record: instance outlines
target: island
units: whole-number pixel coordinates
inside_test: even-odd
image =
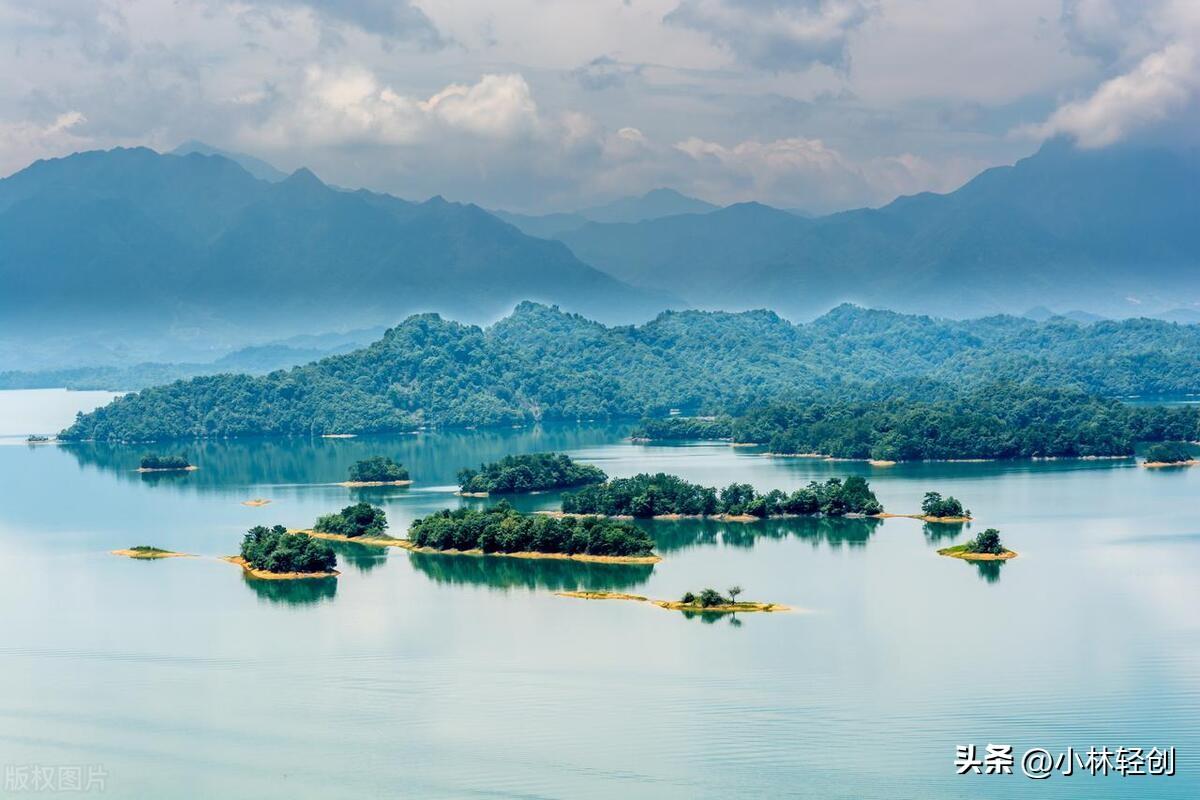
[[[175,552],[147,545],[139,545],[125,549],[113,550],[110,554],[141,560],[152,560],[179,557],[191,557],[190,554]]]
[[[629,478],[614,479],[562,496],[562,512],[569,515],[597,515],[610,517],[658,518],[708,517],[728,521],[753,521],[764,518],[823,514],[827,516],[880,515],[884,509],[862,476],[829,479],[823,483],[814,481],[788,494],[779,489],[761,494],[748,484],[732,484],[720,490],[695,484],[673,475],[643,473]]]
[[[530,492],[574,487],[603,482],[608,476],[598,467],[574,462],[568,455],[556,453],[534,453],[507,456],[497,461],[481,465],[478,470],[467,468],[460,470],[457,475],[461,495],[478,497],[493,494]]]
[[[1006,560],[1014,558],[1018,555],[1015,551],[1006,549],[1001,543],[998,530],[994,528],[988,528],[967,543],[937,550],[938,555],[974,561],[985,561]]]
[[[269,504],[273,501],[269,499],[261,498],[255,498],[243,501],[242,500],[242,505],[253,507],[261,507]]]
[[[222,559],[238,565],[249,575],[255,578],[277,580],[328,578],[341,574],[336,570],[336,556],[329,545],[311,538],[292,534],[283,525],[276,525],[271,528],[259,525],[249,529],[243,539],[240,555]]]
[[[30,434],[25,440],[27,444],[47,444],[52,442],[51,437],[45,435],[35,434]]]
[[[142,473],[191,471],[198,468],[192,465],[183,454],[162,456],[155,454],[147,454],[141,458],[139,467],[137,471]]]
[[[970,511],[965,509],[959,500],[951,496],[943,497],[939,492],[927,492],[924,496],[920,514],[890,514],[882,513],[875,515],[881,518],[888,518],[903,517],[916,519],[931,523],[965,523],[973,519]]]
[[[1177,442],[1165,442],[1153,445],[1147,449],[1143,466],[1150,468],[1189,466],[1198,463],[1189,450],[1184,444]]]
[[[385,456],[374,456],[369,458],[358,461],[350,467],[348,474],[348,480],[339,484],[348,487],[393,486],[403,486],[412,484],[408,470],[402,465]]]
[[[698,593],[686,592],[679,601],[655,600],[642,596],[617,592],[599,591],[570,591],[556,592],[557,596],[593,600],[622,600],[649,603],[657,607],[672,610],[703,613],[776,612],[791,611],[790,607],[780,604],[743,601],[737,602],[735,597],[743,591],[739,586],[729,588],[727,597],[710,588],[702,590]]]
[[[409,530],[408,541],[412,547],[430,551],[537,558],[565,558],[587,561],[618,563],[655,563],[662,559],[653,552],[654,542],[648,534],[630,523],[595,517],[554,517],[536,514],[521,514],[504,501],[485,510],[464,508],[441,511],[414,521]]]

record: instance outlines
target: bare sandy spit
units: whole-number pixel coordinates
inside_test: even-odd
[[[578,599],[597,600],[622,600],[649,603],[657,607],[670,610],[689,611],[700,613],[725,613],[786,612],[794,610],[786,605],[772,603],[742,602],[705,607],[694,604],[686,604],[678,601],[656,600],[642,596],[615,592],[597,591],[566,591],[554,593],[558,596]]]
[[[131,549],[119,549],[110,551],[111,554],[124,557],[140,560],[152,560],[169,558],[184,557],[188,558],[195,557],[191,554],[168,551],[142,551]]]
[[[659,555],[641,556],[607,556],[583,554],[546,553],[528,551],[524,552],[500,552],[486,553],[479,549],[465,550],[442,550],[426,547],[420,547],[407,539],[384,537],[349,537],[344,535],[327,533],[306,529],[294,529],[288,533],[311,536],[315,538],[374,546],[395,547],[415,552],[447,555],[485,557],[497,557],[556,560],[568,560],[598,563],[627,564],[654,564],[663,560]]]
[[[257,498],[243,501],[242,500],[242,505],[250,507],[261,507],[269,504],[272,502],[270,499]]]

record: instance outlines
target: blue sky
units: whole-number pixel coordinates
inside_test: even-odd
[[[37,158],[100,147],[143,144],[166,150],[191,137],[265,158],[286,171],[306,164],[327,181],[420,199],[434,194],[514,210],[566,210],[666,185],[720,204],[751,199],[819,212],[886,202],[901,193],[950,190],[987,166],[1014,162],[1048,136],[1065,134],[1087,148],[1142,138],[1194,146],[1200,81],[1200,5],[1192,0],[1016,0],[981,2],[970,0],[439,0],[91,0],[0,1],[0,174],[9,174]]]

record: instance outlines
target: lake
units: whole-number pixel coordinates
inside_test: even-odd
[[[106,796],[123,798],[248,797],[729,798],[1200,797],[1200,469],[1147,470],[1127,460],[895,465],[771,458],[719,444],[641,445],[627,441],[628,425],[593,425],[340,439],[237,440],[182,444],[197,472],[147,477],[133,471],[146,446],[0,446],[0,539],[8,568],[0,589],[0,765],[13,767],[79,765],[103,770]],[[929,526],[915,520],[786,520],[746,524],[691,521],[646,523],[664,560],[652,566],[445,556],[337,545],[342,576],[334,581],[275,583],[247,580],[238,568],[210,558],[137,562],[108,555],[110,550],[144,543],[210,557],[235,553],[245,528],[258,523],[302,526],[359,498],[383,505],[397,534],[415,517],[469,501],[452,496],[456,471],[509,453],[561,450],[617,476],[663,471],[714,486],[736,481],[783,490],[835,475],[864,474],[889,512],[915,512],[928,489],[960,497],[978,519],[970,526]],[[955,776],[955,745],[991,743],[1086,752],[1089,746],[1177,747],[1175,777],[1056,776],[1036,783],[1018,774]],[[557,598],[555,590],[610,589],[660,598],[743,585],[745,599],[789,604],[796,613],[702,619],[634,603]],[[5,434],[51,431],[68,423],[82,397],[0,392]],[[353,490],[334,485],[356,459],[388,454],[412,470],[413,487]],[[937,556],[936,550],[994,525],[1020,558],[987,567]],[[558,494],[519,497],[522,509],[555,508]],[[52,421],[43,413],[54,402],[66,416]],[[273,500],[263,508],[241,505],[255,496]]]

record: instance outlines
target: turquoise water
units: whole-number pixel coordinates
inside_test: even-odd
[[[228,441],[185,445],[198,472],[147,478],[133,471],[145,447],[0,446],[0,540],[8,567],[0,592],[0,765],[102,765],[107,797],[743,798],[1190,797],[1200,796],[1200,523],[1196,516],[1200,469],[1145,470],[1128,461],[902,465],[892,468],[769,457],[717,444],[646,446],[626,442],[627,426],[589,426],[348,439]],[[451,557],[338,546],[342,577],[317,584],[264,584],[213,558],[136,562],[108,555],[110,549],[148,544],[209,556],[234,553],[244,529],[256,523],[302,525],[359,497],[384,505],[397,531],[418,515],[463,502],[451,494],[456,469],[513,452],[562,449],[617,476],[662,470],[712,485],[745,480],[764,490],[831,476],[864,473],[889,511],[915,511],[927,489],[956,495],[979,520],[965,530],[907,520],[792,520],[746,525],[691,521],[648,523],[665,560],[651,567]],[[1175,778],[955,776],[955,745],[990,743],[1058,750],[1099,746],[1178,747]],[[688,589],[742,585],[747,599],[787,603],[803,612],[705,620],[631,603],[556,598],[556,590],[602,588],[672,599]],[[354,460],[380,452],[410,467],[413,487],[351,491],[334,485]],[[998,527],[1020,558],[987,570],[934,553],[986,526]],[[46,396],[7,392],[3,430],[24,432],[21,404],[45,408]],[[521,497],[522,508],[553,508],[557,495]],[[240,504],[256,496],[274,501],[261,509]]]

